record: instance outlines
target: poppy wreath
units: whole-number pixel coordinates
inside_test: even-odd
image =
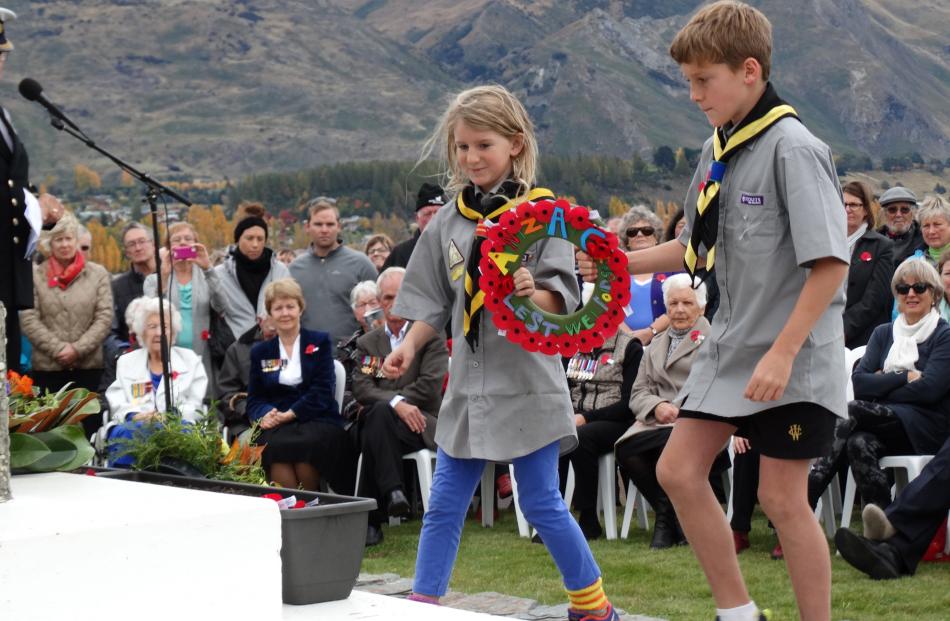
[[[586,207],[572,205],[564,200],[545,200],[534,203],[524,202],[503,215],[497,224],[488,229],[482,245],[479,287],[485,294],[484,305],[490,312],[495,325],[509,340],[527,350],[570,357],[579,351],[589,353],[614,334],[625,317],[624,308],[630,301],[630,285],[626,255],[619,249],[617,236],[593,224]],[[597,269],[593,292],[589,300],[579,311],[566,315],[556,315],[544,311],[528,298],[514,295],[513,273],[521,267],[529,248],[541,239],[560,238],[568,241],[592,257]]]

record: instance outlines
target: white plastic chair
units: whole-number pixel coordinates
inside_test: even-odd
[[[420,494],[423,506],[423,512],[427,512],[429,507],[429,500],[435,463],[437,455],[435,452],[428,449],[420,449],[420,450],[409,453],[403,455],[403,460],[413,461],[416,466]],[[353,494],[359,496],[359,486],[362,467],[362,452],[358,457],[356,473],[356,488]],[[402,521],[398,518],[390,518],[389,523],[391,527],[397,525]]]
[[[627,488],[625,505],[623,518],[620,535],[622,539],[628,539],[633,512],[636,511],[638,523],[639,527],[645,530],[649,530],[649,520],[648,516],[649,504],[643,495],[641,494],[632,481],[630,481]]]
[[[345,389],[346,376],[346,372],[344,367],[340,361],[334,359],[335,383],[335,394],[334,396],[339,409],[342,409]]]
[[[848,349],[845,350],[845,365],[847,377],[846,388],[846,400],[849,402],[854,399],[854,393],[851,378],[854,366],[864,354],[866,350],[866,346],[862,346],[852,350]]]
[[[483,472],[480,485],[481,493],[482,527],[492,527],[494,519],[495,477],[495,462],[487,461]],[[521,510],[518,498],[518,488],[513,464],[508,464],[509,473],[512,489],[512,501],[515,511],[519,534],[521,537],[530,538],[532,535],[530,526]]]
[[[600,456],[598,460],[598,510],[604,514],[604,529],[607,540],[617,539],[616,507],[617,485],[617,474],[615,453],[612,451]]]
[[[924,467],[934,457],[930,455],[917,456],[911,455],[904,455],[902,456],[886,456],[879,461],[879,467],[884,468],[890,468],[895,469],[895,484],[893,493],[895,497],[908,483],[918,476]],[[851,469],[849,467],[848,475],[842,507],[841,527],[846,528],[850,526],[856,492],[856,483]]]

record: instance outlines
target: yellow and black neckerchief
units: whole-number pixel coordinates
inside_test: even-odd
[[[705,180],[699,187],[696,216],[685,253],[684,262],[686,270],[693,278],[698,275],[703,282],[712,271],[715,261],[715,248],[718,232],[719,210],[719,190],[724,177],[729,159],[743,147],[756,139],[781,119],[791,117],[800,120],[796,110],[780,99],[771,84],[767,84],[765,92],[750,113],[737,125],[728,137],[722,127],[716,128],[713,135],[714,157]],[[697,267],[700,245],[707,250],[705,267]]]
[[[534,188],[524,195],[518,196],[524,186],[510,180],[504,182],[496,194],[485,195],[478,200],[474,184],[467,185],[456,199],[456,206],[459,213],[467,219],[476,222],[475,236],[466,266],[465,283],[465,306],[463,320],[463,334],[473,352],[478,344],[478,333],[485,292],[479,290],[481,246],[486,237],[487,228],[485,222],[497,223],[500,217],[507,211],[523,202],[556,198],[550,190],[543,188]]]

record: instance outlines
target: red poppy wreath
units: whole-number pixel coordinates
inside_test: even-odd
[[[624,308],[630,301],[630,284],[626,256],[618,247],[617,236],[594,225],[591,221],[586,207],[572,205],[564,200],[553,201],[545,200],[532,204],[526,201],[500,218],[500,222],[487,230],[487,239],[483,242],[479,286],[485,294],[484,303],[497,327],[512,342],[520,345],[527,350],[570,357],[579,351],[587,353],[603,344],[604,340],[614,334],[625,317]],[[522,265],[530,248],[538,241],[547,238],[565,239],[594,258],[597,271],[593,292],[589,300],[579,311],[566,315],[555,315],[542,310],[528,298],[514,295],[513,273]]]

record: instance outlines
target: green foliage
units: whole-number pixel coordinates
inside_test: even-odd
[[[666,145],[663,145],[656,148],[653,153],[653,162],[656,167],[662,169],[669,171],[673,170],[676,164],[676,157],[672,148]]]
[[[87,463],[95,454],[79,423],[86,417],[99,413],[100,407],[97,394],[82,388],[70,389],[68,384],[55,393],[33,389],[31,378],[11,371],[7,377],[10,393],[9,408],[11,469],[32,472],[68,471]]]
[[[651,533],[633,527],[628,540],[595,540],[589,544],[603,575],[605,592],[614,604],[628,613],[675,620],[713,619],[715,607],[708,586],[691,548],[687,546],[658,551],[649,549]],[[545,547],[519,537],[513,511],[505,510],[491,528],[484,528],[472,518],[466,520],[450,589],[462,593],[498,592],[556,605],[567,601],[560,576]],[[889,581],[871,581],[832,552],[832,618],[873,621],[945,619],[950,608],[950,564],[922,563],[914,577]],[[759,606],[771,608],[777,621],[799,618],[785,562],[772,560],[768,555],[776,541],[762,513],[755,514],[750,535],[752,546],[738,557],[751,596]],[[361,570],[369,574],[394,573],[407,578],[414,574],[421,522],[417,519],[386,530],[383,543],[367,550]]]
[[[133,460],[133,468],[137,470],[156,471],[164,462],[176,460],[188,464],[210,479],[265,485],[267,480],[260,464],[260,450],[256,454],[256,459],[249,464],[235,459],[222,439],[217,417],[213,408],[209,413],[200,417],[193,424],[184,420],[176,413],[167,414],[153,419],[137,428],[132,438],[109,441],[110,448],[116,449],[116,457],[131,456]]]
[[[275,215],[286,209],[302,217],[301,206],[307,199],[321,195],[338,197],[342,215],[364,215],[369,218],[376,211],[384,215],[392,213],[401,214],[408,218],[412,216],[416,192],[424,181],[432,182],[438,172],[435,163],[428,161],[418,165],[411,161],[372,161],[339,163],[308,170],[288,173],[268,173],[247,177],[227,192],[227,204],[231,210],[244,200],[260,201]],[[610,156],[578,155],[574,156],[547,156],[541,158],[538,183],[563,195],[573,196],[580,204],[595,207],[608,195],[630,195],[642,185],[654,182],[659,174],[637,154],[629,160]],[[675,164],[675,157],[670,149],[670,171]]]

